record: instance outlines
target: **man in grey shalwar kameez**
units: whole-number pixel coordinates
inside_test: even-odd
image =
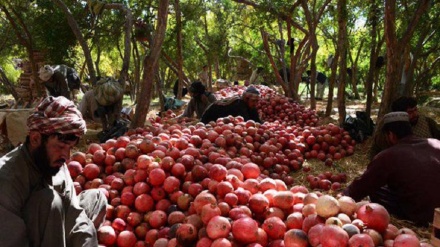
[[[25,143],[4,156],[0,160],[0,234],[0,246],[4,247],[31,246],[53,247],[76,246],[98,246],[97,235],[97,229],[104,219],[107,202],[104,194],[99,190],[87,190],[77,196],[68,170],[65,163],[70,156],[70,151],[87,129],[84,120],[72,101],[61,96],[45,98],[29,117],[27,122],[29,133]]]

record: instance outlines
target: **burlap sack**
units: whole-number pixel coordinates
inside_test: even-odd
[[[7,133],[6,133],[9,140],[13,146],[17,146],[19,144],[24,142],[28,133],[26,122],[27,122],[27,119],[30,114],[34,109],[16,109],[14,110],[8,110],[6,116],[6,125]]]
[[[124,88],[116,79],[108,77],[105,77],[98,81],[94,90],[96,102],[97,101],[100,105],[105,106],[109,106],[116,103],[117,102],[122,99],[124,92]]]

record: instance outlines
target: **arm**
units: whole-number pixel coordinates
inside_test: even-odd
[[[351,197],[355,200],[358,201],[362,199],[367,196],[371,195],[387,183],[389,172],[390,174],[388,167],[395,165],[387,156],[387,155],[382,152],[369,164],[366,171],[359,177],[354,179],[354,181],[344,190],[343,194]]]
[[[79,203],[79,199],[76,194],[73,182],[67,170],[66,165],[63,166],[63,171],[58,174],[64,173],[66,186],[65,192],[64,203],[67,207],[65,213],[65,220],[66,232],[68,233],[67,240],[67,246],[72,246],[76,247],[83,246],[98,246],[97,236],[97,232],[94,226],[92,221],[87,216],[83,208],[80,207]]]
[[[178,118],[189,117],[187,118],[192,118],[195,110],[195,100],[192,98],[189,103],[188,105],[184,111],[179,117],[178,115]]]

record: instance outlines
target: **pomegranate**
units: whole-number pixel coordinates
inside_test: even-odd
[[[324,196],[319,197],[316,203],[316,211],[319,216],[326,218],[337,215],[339,211],[340,207],[338,200],[337,200],[333,197],[329,195],[322,195]]]
[[[280,191],[276,193],[273,198],[273,205],[282,209],[288,209],[292,207],[294,202],[294,194],[290,191]]]
[[[135,234],[131,231],[126,230],[119,233],[119,234],[117,238],[117,245],[120,247],[130,247],[134,246],[137,240]]]
[[[284,245],[287,247],[307,247],[308,245],[308,239],[307,234],[303,231],[299,229],[291,229],[286,232],[284,236]]]
[[[420,242],[417,237],[411,234],[400,234],[394,239],[394,243],[393,247],[418,247],[420,246]]]
[[[241,243],[246,244],[252,243],[256,241],[258,236],[258,225],[256,221],[249,217],[242,217],[244,218],[240,218],[233,222],[232,227],[232,234],[235,239]]]
[[[106,246],[112,246],[115,242],[116,244],[116,239],[117,239],[115,231],[111,226],[103,226],[99,228],[97,232],[98,236],[98,240],[99,244],[102,244]]]
[[[356,206],[356,202],[350,197],[346,196],[343,196],[338,199],[338,200],[340,207],[340,212],[345,214],[351,217],[355,213],[357,208]]]
[[[276,217],[270,217],[266,219],[262,225],[263,230],[264,230],[271,239],[282,239],[286,231],[286,226],[285,224],[280,218]],[[301,232],[303,232],[302,229]]]
[[[379,233],[383,233],[387,228],[388,225],[390,221],[390,217],[388,212],[387,211],[382,205],[375,203],[369,203],[362,206],[357,210],[356,215],[357,213],[357,218],[363,221],[366,226],[371,229],[373,229],[379,232]]]
[[[217,201],[215,197],[210,193],[206,191],[202,191],[201,193],[196,196],[193,203],[194,203],[194,207],[197,213],[200,214],[203,206],[210,203],[217,203]]]
[[[211,239],[224,238],[228,237],[229,234],[231,230],[231,225],[228,219],[224,217],[220,216],[214,216],[208,223],[206,229],[207,234]]]
[[[287,228],[290,229],[302,229],[303,220],[304,220],[303,214],[302,214],[299,212],[295,212],[291,214],[287,217],[287,218],[285,223]]]
[[[215,216],[219,216],[221,215],[221,211],[219,207],[218,208],[217,203],[210,203],[204,205],[201,210],[200,217],[202,221],[205,225]]]
[[[310,245],[314,247],[319,245],[320,243],[320,238],[322,230],[325,224],[319,223],[313,226],[312,226],[308,232],[308,238]]]
[[[354,234],[349,240],[349,247],[373,247],[375,246],[373,241],[371,237],[367,234]]]
[[[253,194],[249,199],[249,208],[255,213],[263,213],[269,206],[269,200],[263,194],[259,193],[255,194]]]
[[[151,213],[151,214],[148,222],[151,227],[157,229],[158,229],[163,226],[167,223],[167,215],[164,211],[160,210],[156,210]]]
[[[340,227],[333,225],[325,225],[322,229],[320,237],[320,244],[324,247],[334,247],[347,246],[349,239],[349,237],[347,233]]]
[[[177,228],[176,235],[177,241],[180,245],[187,246],[193,246],[197,239],[197,233],[198,233],[197,229],[194,225],[186,223],[183,224],[182,223],[178,229]]]

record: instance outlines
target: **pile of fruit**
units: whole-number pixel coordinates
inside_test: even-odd
[[[347,181],[346,175],[326,173],[308,176],[312,190],[297,184],[291,173],[309,171],[309,167],[303,167],[304,160],[314,158],[322,160],[322,166],[332,166],[334,161],[353,154],[355,142],[351,139],[347,132],[335,125],[316,126],[317,119],[313,111],[298,107],[291,111],[296,104],[281,96],[269,97],[277,102],[282,103],[279,109],[271,104],[260,103],[260,111],[271,108],[271,113],[267,112],[266,119],[274,119],[263,124],[250,121],[246,122],[240,117],[226,117],[207,125],[200,123],[193,125],[169,124],[163,119],[154,119],[152,128],[131,130],[123,136],[100,143],[91,143],[85,151],[72,154],[68,167],[78,194],[83,190],[95,188],[103,191],[109,202],[105,221],[98,231],[99,245],[104,246],[157,246],[210,246],[214,247],[243,246],[255,247],[260,246],[324,246],[414,246],[409,244],[420,244],[416,234],[408,229],[399,229],[390,223],[388,213],[381,205],[365,202],[357,203],[345,196],[338,198],[325,194],[326,189],[338,190],[337,184]],[[319,181],[328,180],[323,185],[311,186],[316,177]],[[263,99],[268,95],[261,88]],[[277,116],[283,110],[287,116]],[[419,246],[431,246],[424,243]]]

